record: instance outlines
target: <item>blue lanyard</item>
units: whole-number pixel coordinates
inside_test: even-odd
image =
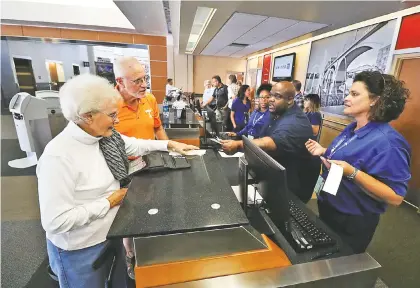
[[[334,154],[339,150],[346,147],[346,146],[357,138],[357,135],[353,135],[348,141],[344,142],[346,140],[347,136],[345,136],[339,140],[337,144],[331,149],[330,154],[330,155],[326,158],[331,159]]]
[[[264,113],[257,119],[258,118],[254,117],[252,124],[253,122],[251,129],[254,128],[254,127],[258,121],[259,121],[264,117],[265,113]]]

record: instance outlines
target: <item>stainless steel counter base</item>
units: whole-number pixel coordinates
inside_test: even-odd
[[[161,286],[159,287],[176,288],[231,288],[247,288],[256,287],[261,288],[290,287],[299,288],[303,287],[308,288],[329,287],[333,288],[337,287],[342,288],[373,288],[378,276],[380,264],[376,261],[367,253],[354,255],[294,265],[288,267],[265,270],[226,276],[177,284]]]
[[[136,265],[141,266],[166,263],[180,261],[184,261],[231,254],[256,250],[262,250],[267,249],[267,245],[261,235],[253,227],[248,225],[223,229],[217,229],[184,233],[164,235],[139,237],[134,238],[135,251],[136,255]]]

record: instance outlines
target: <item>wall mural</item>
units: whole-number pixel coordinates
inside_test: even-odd
[[[391,44],[394,33],[396,21],[391,20],[344,33],[316,41],[312,43],[307,75],[306,74],[305,94],[316,93],[320,95],[321,99],[321,106],[334,106],[343,105],[344,99],[347,95],[353,81],[354,76],[358,73],[365,70],[375,70],[385,72],[386,66],[390,51]]]

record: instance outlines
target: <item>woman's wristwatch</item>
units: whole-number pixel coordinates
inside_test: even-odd
[[[356,175],[359,170],[355,167],[353,167],[354,169],[353,173],[350,175],[346,177],[350,180],[354,180]]]

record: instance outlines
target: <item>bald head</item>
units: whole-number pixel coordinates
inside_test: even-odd
[[[272,114],[280,116],[284,114],[289,108],[293,106],[295,93],[295,89],[292,83],[285,81],[280,82],[272,86],[271,92],[271,96],[269,102],[269,110]]]
[[[115,61],[114,65],[114,69],[115,77],[118,78],[122,78],[126,77],[130,78],[135,77],[139,74],[145,74],[145,70],[143,65],[134,57],[120,57]]]
[[[274,85],[273,86],[271,91],[274,93],[277,93],[283,96],[284,96],[285,100],[287,100],[294,99],[295,93],[295,89],[294,85],[290,82],[286,81],[282,81],[280,82],[279,82]]]

